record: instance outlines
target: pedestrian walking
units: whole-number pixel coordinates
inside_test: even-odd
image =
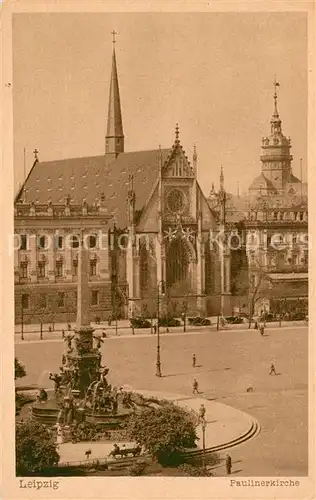
[[[196,379],[194,379],[193,384],[193,389],[192,393],[194,394],[198,394],[199,393],[198,388],[198,383]]]
[[[275,366],[273,362],[272,362],[270,366],[270,370],[269,375],[273,375],[271,374],[277,375],[275,368]]]
[[[193,354],[192,359],[192,365],[195,369],[196,365],[196,356],[197,355]]]
[[[226,471],[227,475],[230,475],[231,473],[232,465],[232,461],[231,456],[227,453],[225,457],[225,461]]]
[[[264,335],[264,324],[261,324],[259,329],[261,337],[262,336]]]
[[[104,329],[102,332],[102,338],[106,338],[107,336],[106,332],[105,331]]]
[[[153,327],[154,333],[155,335],[157,332],[157,327],[156,323]]]
[[[65,332],[63,328],[62,330],[62,337],[64,340],[65,336]]]
[[[199,411],[199,419],[200,421],[205,420],[206,409],[205,408],[204,404],[201,404]]]

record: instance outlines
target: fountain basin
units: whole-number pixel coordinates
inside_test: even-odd
[[[113,430],[122,428],[130,415],[132,410],[121,405],[118,405],[118,411],[114,414],[112,413],[93,411],[88,408],[84,410],[84,420],[90,423],[101,424],[106,429]],[[33,403],[32,408],[32,416],[40,423],[50,426],[56,425],[59,413],[61,409],[61,404],[53,396],[46,401]]]

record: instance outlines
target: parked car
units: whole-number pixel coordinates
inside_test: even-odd
[[[259,321],[268,322],[278,321],[275,315],[271,313],[264,313],[264,314],[260,316]]]
[[[225,317],[225,322],[231,324],[240,324],[244,322],[243,318],[239,316],[227,316],[229,317]]]
[[[140,317],[138,317],[130,319],[130,326],[133,328],[150,328],[151,326],[151,322],[148,320],[144,318]]]
[[[196,326],[206,326],[211,325],[211,321],[209,319],[200,317],[195,317],[191,318],[188,318],[189,325],[190,324]]]
[[[293,321],[305,320],[306,316],[307,315],[303,312],[299,311],[297,312],[293,312],[295,313],[290,314],[290,319]]]
[[[159,318],[159,326],[166,327],[174,327],[181,326],[181,322],[177,319],[172,317],[161,317],[163,318]]]

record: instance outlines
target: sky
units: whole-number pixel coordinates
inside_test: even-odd
[[[117,31],[116,50],[126,151],[133,151],[172,147],[175,134],[175,125],[179,122],[181,143],[190,160],[196,143],[198,158],[198,179],[206,196],[214,183],[218,187],[221,164],[224,170],[226,190],[236,193],[238,181],[241,192],[247,190],[250,183],[260,172],[261,138],[269,133],[273,108],[274,74],[280,84],[278,104],[284,134],[292,138],[293,173],[300,176],[300,158],[303,158],[303,180],[307,178],[307,18],[304,12],[282,13],[205,13],[41,13],[15,14],[13,21],[13,104],[15,192],[33,164],[33,149],[38,148],[40,161],[99,155],[104,154],[112,49],[112,30]]]

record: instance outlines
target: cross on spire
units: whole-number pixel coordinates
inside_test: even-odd
[[[116,42],[115,37],[117,34],[117,33],[114,29],[111,33],[113,38],[112,39],[113,46]]]
[[[39,151],[35,148],[33,152],[35,160],[37,161],[38,159],[38,155]]]

